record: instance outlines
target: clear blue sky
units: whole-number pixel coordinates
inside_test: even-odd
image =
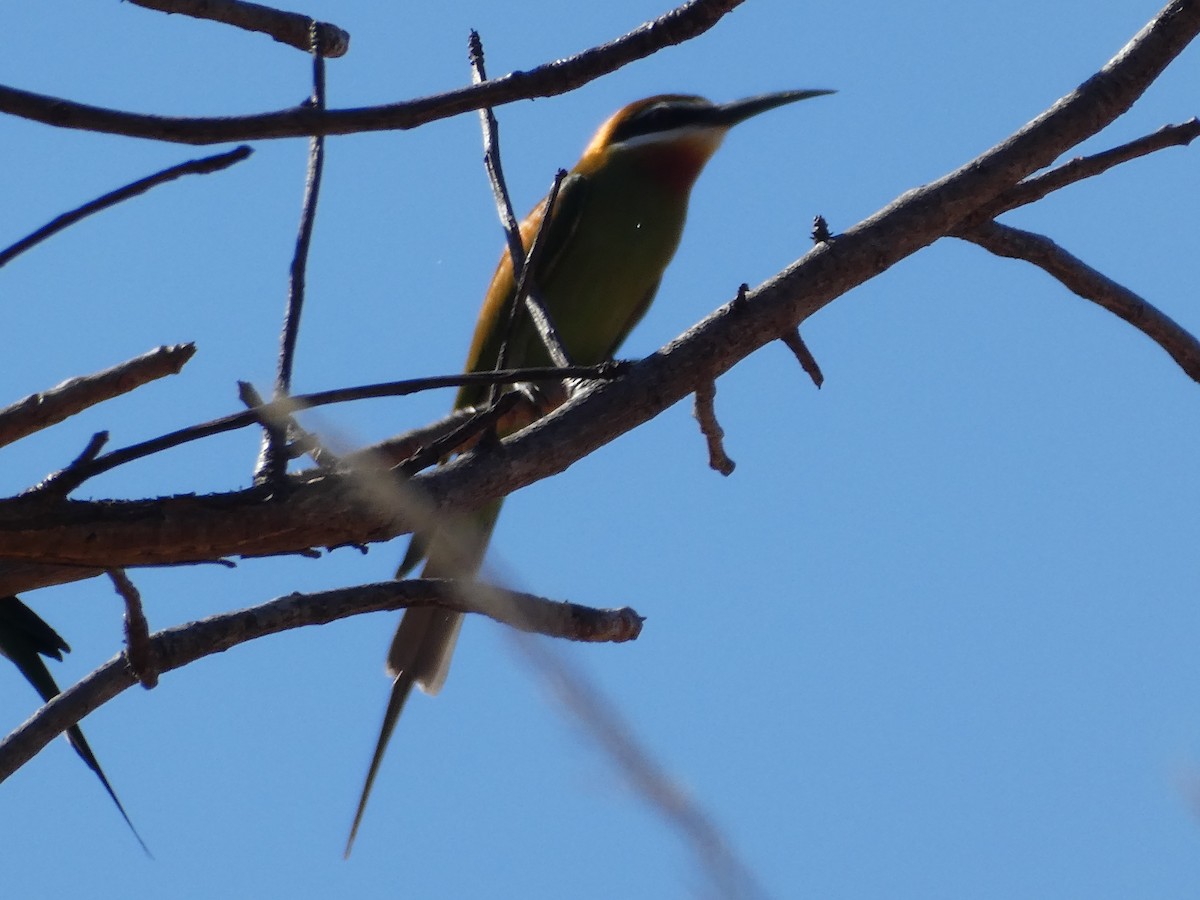
[[[633,604],[648,620],[633,645],[554,647],[592,679],[671,776],[713,819],[771,897],[1194,897],[1200,887],[1200,528],[1200,390],[1149,340],[1025,265],[945,240],[833,304],[804,327],[828,381],[816,392],[782,346],[767,347],[720,381],[717,407],[737,469],[728,480],[712,473],[686,403],[506,505],[493,549],[493,574],[518,587],[594,605]],[[445,693],[412,701],[386,762],[351,862],[340,854],[387,691],[381,660],[397,616],[388,613],[278,636],[167,675],[155,691],[131,690],[85,721],[85,730],[157,861],[146,862],[94,779],[60,739],[0,788],[6,896],[682,897],[706,892],[705,872],[678,834],[645,806],[492,622],[469,621]],[[645,94],[685,90],[723,100],[777,88],[836,87],[840,94],[776,111],[735,131],[699,182],[685,239],[652,311],[626,344],[630,357],[651,352],[733,294],[801,256],[815,212],[839,230],[976,155],[1090,76],[1154,14],[1158,2],[818,4],[751,0],[706,35],[568,95],[500,108],[506,165],[517,205],[530,207],[610,111]],[[5,450],[1,489],[15,493],[67,461],[102,427],[118,446],[237,409],[235,379],[269,386],[303,179],[305,141],[259,142],[253,159],[221,175],[179,181],[78,226],[0,271],[6,340],[0,404],[167,343],[195,340],[200,351],[184,372]],[[500,244],[473,114],[418,130],[331,141],[297,364],[298,391],[457,370]],[[0,82],[101,105],[172,114],[252,113],[298,103],[309,91],[307,57],[260,36],[121,4],[38,4],[8,8]],[[423,95],[467,82],[466,32],[481,30],[492,75],[529,67],[614,37],[667,8],[665,2],[394,5],[357,1],[304,6],[353,33],[351,53],[329,64],[330,105],[350,107]],[[1062,193],[1005,221],[1044,232],[1197,330],[1197,151],[1172,149]],[[208,150],[77,133],[1,118],[0,246],[111,188]],[[156,629],[285,594],[387,578],[401,543],[311,560],[246,561],[234,572],[213,568],[134,573]],[[244,487],[258,444],[249,431],[164,455],[89,483],[81,496],[127,497]],[[54,673],[70,684],[119,650],[120,606],[107,583],[93,581],[27,595],[76,651]],[[1086,149],[1100,149],[1195,115],[1200,52],[1193,46],[1134,109]],[[451,400],[442,395],[333,408],[310,421],[349,444],[374,440],[433,419]],[[0,667],[3,729],[29,716],[36,698],[14,673]]]

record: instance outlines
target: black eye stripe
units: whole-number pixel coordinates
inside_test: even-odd
[[[664,132],[700,122],[702,107],[695,105],[686,105],[677,102],[654,104],[635,114],[617,127],[612,133],[611,142],[618,143],[640,136]]]

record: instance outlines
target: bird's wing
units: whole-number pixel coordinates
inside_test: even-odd
[[[502,255],[481,311],[468,355],[465,372],[488,371],[496,367],[515,292],[510,255],[506,250]],[[586,176],[575,172],[562,181],[543,240],[545,245],[540,252],[535,281],[542,284],[551,277],[578,226],[589,190],[589,182]],[[508,366],[524,366],[529,344],[539,341],[527,314],[521,311],[512,336],[514,353],[509,353]],[[403,579],[426,558],[428,540],[414,534],[394,577]],[[547,200],[543,199],[521,223],[521,237],[527,253],[536,236]],[[484,403],[489,386],[466,386],[459,391],[455,409]],[[653,294],[653,290],[641,308],[642,313]]]
[[[515,298],[516,287],[510,256],[506,251],[501,258],[482,307],[468,355],[466,372],[495,370]],[[545,284],[550,280],[579,224],[590,189],[589,178],[574,172],[562,182],[547,227],[534,278],[536,284]],[[511,367],[537,364],[547,358],[527,313],[518,309],[506,365]],[[522,242],[528,253],[544,215],[546,198],[521,223]],[[465,386],[459,393],[455,408],[478,405],[488,394],[489,386]]]

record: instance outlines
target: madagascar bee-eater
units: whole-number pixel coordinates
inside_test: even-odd
[[[532,276],[573,364],[597,364],[610,358],[646,311],[681,239],[691,189],[701,171],[733,125],[782,105],[832,92],[824,90],[799,90],[767,94],[721,105],[691,95],[660,95],[632,103],[611,116],[598,130],[562,184],[543,238],[546,247]],[[388,654],[387,669],[395,680],[345,851],[349,853],[385,748],[413,684],[435,694],[444,683],[463,615],[432,608],[408,609],[403,617]],[[453,550],[447,538],[440,552],[436,535],[413,543],[397,577],[401,577],[426,554],[423,577],[473,577],[478,570],[501,503],[497,500],[454,527]],[[467,358],[467,372],[494,370],[516,292],[511,258],[505,253],[487,290]],[[527,314],[521,309],[504,359],[507,367],[550,365],[550,358]],[[477,406],[487,400],[488,386],[464,386],[457,394],[455,409]],[[520,225],[521,238],[528,249],[546,213],[545,199]],[[438,532],[444,534],[453,527],[444,522]]]

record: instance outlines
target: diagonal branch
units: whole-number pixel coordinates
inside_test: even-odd
[[[1200,342],[1171,318],[1143,298],[1089,266],[1045,236],[992,222],[955,234],[962,239],[974,243],[999,256],[1023,260],[1039,267],[1077,295],[1104,308],[1139,330],[1166,351],[1193,380],[1200,382]]]
[[[188,174],[206,174],[222,170],[249,157],[253,150],[247,146],[240,146],[231,151],[182,163],[142,179],[102,196],[56,218],[46,225],[0,252],[0,266],[5,265],[17,256],[88,216],[143,193],[156,186]]]
[[[489,586],[484,590],[469,590],[453,582],[426,579],[377,583],[307,595],[293,594],[247,609],[215,616],[152,634],[144,648],[161,674],[251,640],[299,627],[324,624],[361,613],[434,606],[464,613],[477,613],[524,631],[585,642],[624,642],[638,638],[643,619],[631,608],[597,609]],[[21,767],[56,736],[138,681],[121,653],[49,702],[0,743],[0,783]]]
[[[301,107],[254,115],[221,117],[179,117],[146,115],[103,108],[0,85],[0,112],[60,127],[191,144],[409,129],[440,119],[519,100],[560,95],[669,46],[676,45],[703,34],[745,0],[689,0],[678,7],[608,43],[538,67],[425,98],[379,106],[323,111]]]
[[[1194,118],[1180,124],[1164,126],[1151,134],[1087,157],[1077,157],[1043,174],[1026,179],[973,213],[961,223],[960,228],[966,230],[985,223],[1006,212],[1035,202],[1064,187],[1101,174],[1118,165],[1170,147],[1187,146],[1200,135],[1200,119]]]
[[[1164,126],[1153,133],[1091,156],[1075,158],[1043,174],[1026,180],[1004,195],[1005,211],[1034,202],[1061,188],[1087,178],[1102,174],[1115,166],[1170,147],[1186,146],[1200,136],[1200,119],[1194,117],[1186,122]]]
[[[35,432],[52,426],[92,406],[131,391],[151,381],[179,372],[195,353],[195,344],[188,343],[161,347],[97,373],[71,379],[47,391],[31,395],[0,411],[0,447],[15,442]]]

